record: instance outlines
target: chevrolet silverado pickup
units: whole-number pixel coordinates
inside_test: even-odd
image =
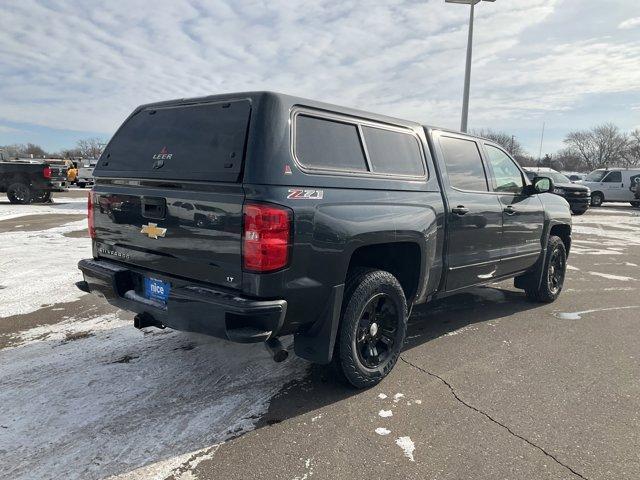
[[[298,356],[320,364],[334,363],[337,372],[357,388],[375,385],[391,370],[399,357],[412,307],[480,285],[510,278],[534,301],[553,302],[561,292],[571,240],[571,214],[567,201],[553,193],[553,180],[542,176],[530,179],[502,147],[488,140],[414,122],[270,92],[249,92],[154,103],[138,107],[115,133],[95,167],[95,184],[88,197],[88,216],[94,256],[78,263],[84,277],[77,287],[104,297],[110,304],[135,313],[134,327],[156,327],[203,333],[236,342],[264,342],[277,362],[288,356],[278,337],[293,335],[293,349]]]

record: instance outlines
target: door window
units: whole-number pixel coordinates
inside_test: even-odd
[[[620,171],[612,171],[614,172],[610,172],[604,179],[603,182],[608,183],[621,183],[622,181],[622,176]]]
[[[493,172],[493,177],[494,191],[499,192],[514,193],[519,194],[523,192],[524,182],[522,174],[520,170],[509,156],[501,150],[493,146],[485,144],[486,149],[490,165]]]
[[[461,190],[487,192],[488,188],[486,175],[478,147],[475,141],[451,137],[441,136],[440,143],[444,157],[447,173],[451,186]]]

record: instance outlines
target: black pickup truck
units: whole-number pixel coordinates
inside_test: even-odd
[[[0,161],[0,192],[6,193],[10,203],[21,204],[28,204],[34,202],[46,202],[50,200],[52,192],[66,191],[67,178],[67,166],[45,161],[21,160],[14,161]]]
[[[136,109],[114,135],[95,168],[96,183],[89,197],[89,225],[94,257],[78,263],[85,279],[77,287],[104,296],[111,304],[137,313],[133,324],[139,328],[152,326],[204,333],[237,342],[264,342],[276,360],[287,358],[278,337],[294,334],[294,353],[316,363],[334,363],[353,386],[364,387],[378,383],[396,363],[404,340],[411,307],[479,285],[515,276],[515,285],[536,301],[551,302],[561,293],[571,240],[571,216],[567,201],[551,193],[553,181],[543,177],[530,180],[506,152],[492,141],[398,119],[269,92],[254,92],[223,95],[145,105]]]

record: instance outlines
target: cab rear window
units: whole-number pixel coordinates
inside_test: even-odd
[[[144,108],[128,119],[118,131],[108,145],[95,170],[96,176],[121,176],[237,182],[241,173],[251,108],[248,99],[229,102]]]

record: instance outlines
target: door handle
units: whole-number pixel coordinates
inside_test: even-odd
[[[464,215],[470,211],[465,207],[463,205],[459,205],[456,207],[452,208],[452,213],[456,214],[457,215]]]
[[[505,207],[503,211],[508,215],[513,215],[517,213],[516,209],[511,205]]]

